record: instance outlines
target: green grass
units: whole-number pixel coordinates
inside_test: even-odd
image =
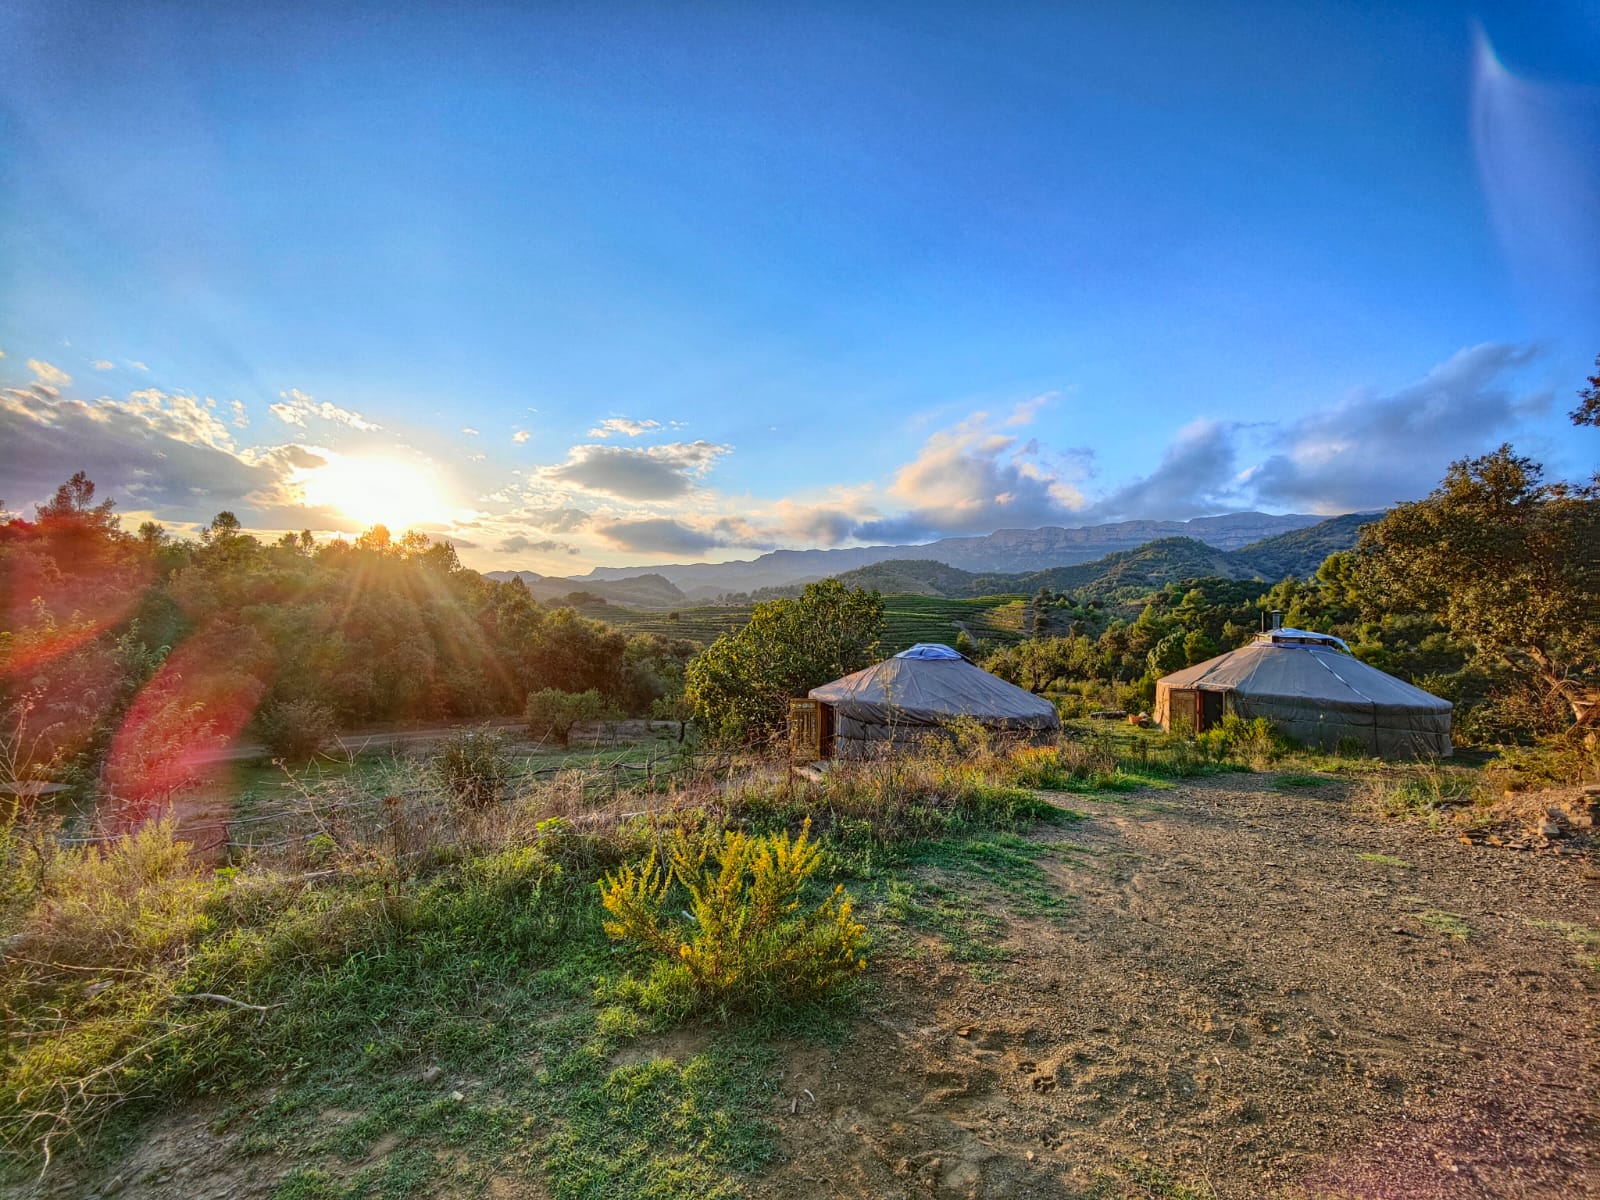
[[[1471,928],[1461,916],[1441,910],[1431,909],[1420,913],[1417,919],[1423,924],[1455,940],[1464,941],[1468,940],[1472,934]]]
[[[1271,787],[1276,791],[1290,792],[1298,790],[1313,789],[1325,786],[1328,781],[1320,776],[1302,773],[1287,773],[1279,775],[1272,780]]]
[[[1362,861],[1375,865],[1398,868],[1410,868],[1414,866],[1412,862],[1393,856],[1380,853],[1359,853],[1356,857]]]
[[[905,867],[884,878],[878,913],[906,931],[933,934],[953,960],[974,965],[1005,962],[1011,953],[1003,944],[1014,917],[1057,918],[1069,911],[1072,898],[1052,879],[1042,863],[1047,858],[1082,853],[1086,850],[1070,842],[1041,842],[1004,832],[928,840],[919,844],[910,852]],[[1081,819],[1081,814],[1063,813],[1066,820]]]

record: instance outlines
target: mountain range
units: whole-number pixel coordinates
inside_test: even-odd
[[[539,600],[562,599],[577,591],[604,602],[638,608],[672,608],[736,592],[789,588],[831,576],[884,591],[953,596],[1036,590],[1040,586],[1072,590],[1102,579],[1130,586],[1210,574],[1239,578],[1310,574],[1328,553],[1353,545],[1358,528],[1378,514],[1354,514],[1328,519],[1299,514],[1277,516],[1250,512],[1178,522],[1134,521],[1069,529],[1004,530],[980,537],[948,538],[920,545],[772,552],[748,561],[657,566],[596,568],[583,576],[545,577],[533,572],[490,572],[492,579],[521,578]]]

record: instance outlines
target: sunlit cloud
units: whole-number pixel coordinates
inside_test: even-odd
[[[26,365],[33,374],[38,382],[48,387],[60,388],[70,384],[72,378],[70,374],[48,362],[38,359],[28,359]]]
[[[283,422],[306,429],[308,419],[318,419],[344,425],[358,431],[368,432],[380,430],[381,426],[367,420],[360,414],[325,401],[319,402],[312,396],[296,388],[280,393],[280,402],[270,405],[269,410]]]
[[[106,371],[115,369],[115,363],[109,360],[97,360],[92,363],[93,370],[102,371]]]
[[[701,440],[690,443],[675,443],[639,449],[618,446],[587,444],[570,448],[565,464],[544,468],[541,475],[548,481],[627,500],[642,501],[663,501],[686,495],[696,481],[704,477],[719,457],[731,452],[732,447]]]
[[[605,419],[588,431],[588,436],[606,438],[616,434],[621,434],[630,438],[637,437],[649,432],[663,428],[661,423],[652,419],[640,420],[619,417]],[[674,422],[674,427],[680,423]]]
[[[460,431],[463,435],[470,436],[478,436],[480,432],[478,429],[470,427],[462,427]]]
[[[513,433],[512,438],[513,443],[520,444],[526,443],[529,439],[531,435],[527,430],[519,429]]]

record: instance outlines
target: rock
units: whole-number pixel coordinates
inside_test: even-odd
[[[452,1091],[450,1098],[453,1102],[459,1103],[464,1102],[465,1096],[461,1091]]]
[[[1567,836],[1567,832],[1563,826],[1551,819],[1540,823],[1539,833],[1547,839],[1559,839]]]
[[[437,1065],[432,1065],[423,1070],[419,1078],[421,1083],[426,1084],[432,1084],[437,1082],[442,1075],[442,1068]]]

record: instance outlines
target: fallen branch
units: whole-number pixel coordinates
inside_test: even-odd
[[[259,1005],[238,1000],[224,995],[213,993],[185,993],[178,996],[178,1000],[206,1000],[218,1002],[253,1011],[264,1013],[283,1006],[282,1003],[270,1005]]]

